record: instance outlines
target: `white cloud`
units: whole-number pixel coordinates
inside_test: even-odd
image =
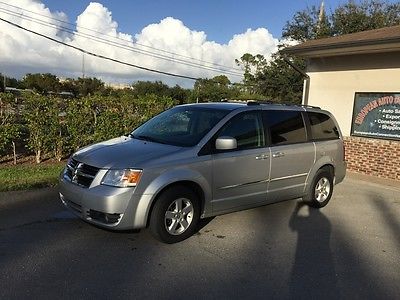
[[[262,54],[268,57],[272,52],[276,51],[278,42],[265,28],[249,29],[246,32],[234,35],[226,45],[207,40],[206,32],[192,30],[184,25],[182,21],[171,17],[166,18],[155,24],[150,24],[133,36],[127,33],[118,32],[118,23],[112,18],[112,12],[99,3],[92,2],[87,7],[76,19],[76,32],[68,34],[58,30],[52,26],[37,25],[37,20],[29,20],[29,16],[54,25],[69,26],[54,19],[68,21],[67,16],[61,12],[52,12],[41,3],[33,0],[14,0],[12,4],[36,13],[23,12],[26,19],[4,13],[1,8],[16,11],[19,11],[15,8],[0,4],[0,17],[8,20],[30,29],[92,52],[141,66],[194,77],[213,77],[220,73],[189,66],[188,64],[197,64],[201,60],[233,68],[238,68],[233,61],[247,52],[254,54]],[[14,70],[30,72],[51,72],[63,76],[82,76],[82,53],[21,30],[3,22],[0,22],[0,64],[5,65],[8,75],[13,75]],[[109,81],[130,81],[145,79],[159,79],[173,83],[181,81],[136,69],[85,55],[85,72],[91,76],[96,76],[104,78]],[[105,39],[120,44],[119,48],[92,39]],[[179,64],[168,60],[179,59],[185,60],[187,64]],[[240,81],[241,77],[229,76],[232,81]],[[120,47],[135,47],[134,52]],[[166,56],[167,60],[158,58],[153,56]],[[179,53],[175,55],[170,53]]]

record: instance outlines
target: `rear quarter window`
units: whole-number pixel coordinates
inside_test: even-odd
[[[311,136],[313,140],[322,140],[339,139],[339,133],[337,128],[333,120],[327,115],[322,113],[312,112],[307,112],[308,117],[310,122]]]

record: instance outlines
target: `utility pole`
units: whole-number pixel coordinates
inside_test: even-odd
[[[86,53],[82,52],[82,78],[85,78],[85,54]]]
[[[324,1],[322,1],[320,6],[319,17],[318,24],[318,28],[320,27],[323,21],[324,15],[325,17]]]
[[[321,1],[321,3],[319,13],[318,21],[316,31],[317,36],[320,36],[321,33],[324,29],[325,13],[324,5],[324,1]]]

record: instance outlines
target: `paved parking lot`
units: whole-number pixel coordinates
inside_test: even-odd
[[[400,188],[369,183],[348,177],[343,183],[337,186],[330,204],[321,210],[311,210],[295,201],[286,202],[217,217],[204,223],[198,234],[180,244],[168,245],[162,244],[153,239],[148,231],[115,233],[96,228],[83,222],[64,210],[59,201],[56,189],[0,194],[0,299],[43,298],[147,298],[168,299],[207,298],[274,298],[278,299],[299,298],[396,299],[400,299]]]

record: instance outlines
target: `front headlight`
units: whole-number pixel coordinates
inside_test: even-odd
[[[108,170],[106,174],[104,176],[100,184],[118,187],[134,187],[139,183],[142,172],[142,170],[134,169],[123,169],[121,170]]]

